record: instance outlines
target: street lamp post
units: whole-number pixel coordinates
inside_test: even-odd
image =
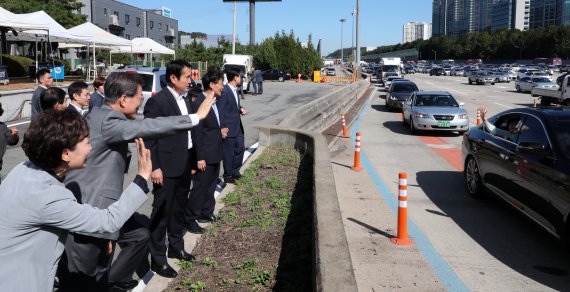
[[[343,25],[346,20],[347,19],[342,18],[341,20],[340,18],[341,26],[341,65],[342,65],[344,60],[343,53]]]
[[[354,29],[355,22],[355,18],[356,10],[357,9],[353,8],[352,13],[352,34],[351,51],[351,56],[353,60],[353,62],[352,63],[354,68],[355,56],[354,39],[354,35],[355,27]]]
[[[433,53],[434,51],[434,64],[438,63],[437,62],[437,51],[436,50],[432,50]]]

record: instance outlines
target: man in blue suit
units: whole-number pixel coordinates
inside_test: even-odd
[[[223,178],[226,183],[233,183],[241,177],[240,170],[245,149],[244,144],[244,131],[241,116],[246,114],[246,109],[241,106],[237,90],[240,83],[241,85],[241,77],[240,72],[233,70],[228,70],[226,74],[228,82],[223,88],[222,95],[217,103],[217,105],[220,116],[221,129],[227,128],[227,135],[224,140],[223,145],[223,165],[224,171]]]

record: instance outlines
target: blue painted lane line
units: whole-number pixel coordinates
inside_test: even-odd
[[[463,282],[439,253],[435,249],[429,240],[417,226],[413,220],[408,217],[408,225],[409,233],[415,242],[422,255],[444,286],[450,291],[470,291]],[[396,198],[382,180],[374,168],[372,164],[363,151],[360,152],[362,164],[371,178],[379,193],[389,206],[396,218],[398,202]],[[351,134],[354,138],[360,127],[362,119],[370,107],[371,99],[369,99],[365,105],[364,109],[360,113]]]

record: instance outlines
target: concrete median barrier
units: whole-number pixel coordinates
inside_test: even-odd
[[[301,129],[311,131],[320,132],[327,128],[337,121],[343,112],[349,109],[358,99],[370,85],[369,81],[365,79],[349,85],[317,99],[301,107],[282,121],[279,125],[283,127],[295,129]]]
[[[314,200],[313,235],[313,262],[314,284],[313,291],[358,291],[347,241],[341,216],[327,142],[325,138],[319,133],[296,129],[291,129],[278,126],[260,126],[259,139],[261,151],[265,146],[276,145],[292,145],[303,154],[312,157],[312,166],[314,177],[314,186],[312,195]]]

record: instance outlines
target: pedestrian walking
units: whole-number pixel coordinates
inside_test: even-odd
[[[31,99],[31,118],[33,119],[41,112],[40,97],[43,92],[52,85],[53,79],[51,73],[49,69],[41,69],[37,71],[36,76],[37,81],[39,84],[35,91],[33,93]]]

